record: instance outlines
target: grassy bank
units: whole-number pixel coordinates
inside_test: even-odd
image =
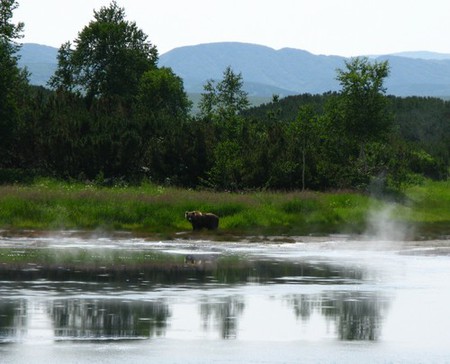
[[[195,191],[149,185],[121,188],[102,188],[80,184],[67,184],[44,180],[29,186],[0,186],[0,229],[36,229],[40,230],[85,229],[124,230],[170,236],[174,233],[191,230],[190,224],[183,218],[185,210],[198,210],[214,212],[220,216],[220,230],[213,235],[238,234],[263,234],[270,235],[285,234],[290,235],[342,233],[361,233],[376,228],[372,212],[389,211],[388,222],[417,227],[416,233],[420,235],[450,235],[450,182],[427,182],[420,186],[412,187],[405,191],[406,196],[402,203],[389,203],[360,194],[348,192],[328,193],[304,192],[253,192],[244,194],[222,193],[207,191]]]

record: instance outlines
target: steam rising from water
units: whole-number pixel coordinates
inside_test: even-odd
[[[382,173],[373,181],[369,187],[370,194],[373,199],[381,201],[382,204],[373,205],[370,209],[367,215],[367,222],[365,234],[370,240],[386,242],[399,242],[412,239],[414,235],[414,230],[412,226],[408,225],[405,221],[401,221],[395,214],[395,210],[397,206],[385,193],[386,181],[386,176]]]
[[[404,241],[410,239],[413,235],[413,229],[405,223],[395,218],[394,211],[395,205],[388,205],[381,208],[373,208],[369,211],[367,219],[367,226],[366,235],[368,235],[371,240],[382,241],[386,242],[389,241]]]

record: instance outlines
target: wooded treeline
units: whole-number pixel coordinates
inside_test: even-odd
[[[348,60],[345,68],[336,72],[342,88],[340,92],[321,95],[300,95],[281,99],[274,97],[273,102],[250,109],[241,76],[228,67],[224,72],[222,80],[205,83],[198,116],[190,114],[190,104],[181,79],[168,68],[159,68],[157,50],[135,23],[126,20],[125,13],[115,2],[94,12],[94,19],[79,33],[78,38],[61,46],[58,56],[58,68],[47,88],[29,86],[26,72],[17,67],[17,42],[23,29],[23,24],[11,24],[12,12],[18,5],[15,0],[3,0],[0,21],[0,183],[24,182],[37,176],[49,176],[62,179],[95,182],[105,184],[152,182],[188,187],[207,187],[223,190],[234,190],[267,188],[280,189],[311,189],[364,188],[375,183],[394,187],[421,176],[437,179],[447,179],[450,156],[450,103],[436,98],[401,98],[386,96],[383,81],[389,74],[389,63],[370,62],[366,57]]]

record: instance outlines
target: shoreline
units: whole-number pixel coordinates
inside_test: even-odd
[[[433,241],[437,242],[450,240],[450,235],[428,236],[423,236],[399,240],[391,239],[384,239],[379,237],[366,234],[350,234],[342,233],[299,235],[290,235],[286,234],[274,235],[246,234],[222,233],[218,234],[205,231],[185,231],[168,234],[151,233],[127,231],[111,231],[89,230],[74,229],[70,230],[44,230],[22,229],[0,229],[0,238],[57,238],[102,239],[102,238],[115,240],[126,239],[140,239],[151,242],[166,241],[210,241],[214,243],[261,243],[274,244],[278,243],[282,244],[295,243],[321,243],[331,241],[349,241],[374,242],[378,241],[400,243],[409,243],[429,241]]]

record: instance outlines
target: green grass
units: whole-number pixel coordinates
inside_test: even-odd
[[[0,186],[0,229],[27,229],[50,230],[72,229],[91,230],[95,229],[122,230],[152,234],[164,234],[168,236],[191,229],[189,222],[184,219],[184,211],[197,210],[213,212],[220,216],[220,230],[210,235],[233,234],[298,235],[302,234],[361,233],[366,230],[368,212],[372,209],[381,209],[389,204],[362,194],[347,192],[324,193],[312,192],[251,192],[242,194],[169,188],[148,184],[137,187],[100,188],[91,185],[63,183],[50,180],[41,180],[32,185],[24,186]],[[393,204],[393,218],[400,222],[417,225],[419,234],[449,235],[450,217],[450,182],[426,182],[422,185],[411,187],[405,190],[404,202]]]
[[[450,181],[442,182],[436,182],[428,181],[424,184],[410,187],[406,190],[406,194],[409,198],[407,206],[397,213],[405,218],[404,219],[412,224],[417,225],[422,233],[426,235],[450,235]]]

